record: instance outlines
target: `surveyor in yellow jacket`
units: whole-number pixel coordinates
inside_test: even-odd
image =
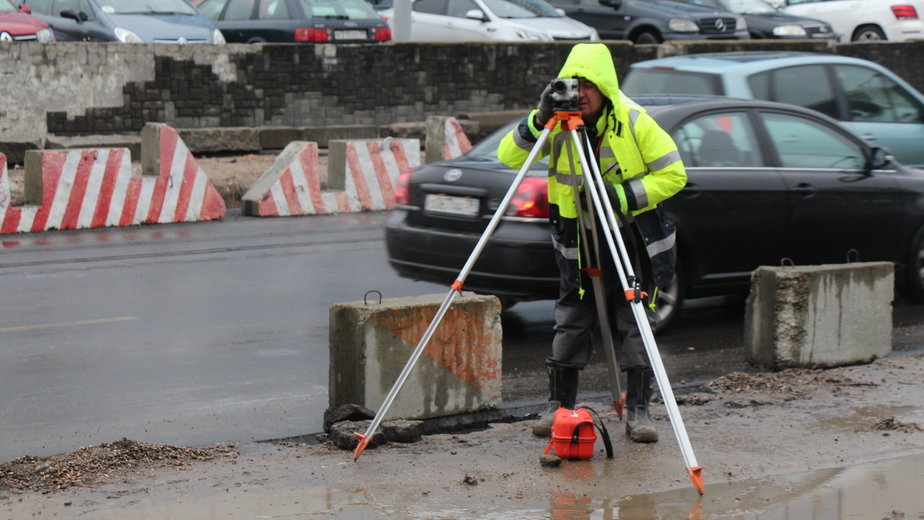
[[[672,139],[643,108],[621,93],[611,52],[603,43],[577,44],[571,51],[557,77],[579,79],[577,107],[591,142],[593,155],[605,180],[614,211],[621,215],[621,227],[627,250],[635,260],[633,269],[648,290],[665,286],[672,280],[675,258],[675,235],[672,223],[663,217],[657,204],[679,192],[686,182],[686,173],[676,146]],[[591,259],[584,258],[588,223],[580,157],[573,149],[573,136],[558,125],[550,134],[539,156],[551,153],[548,181],[551,229],[556,261],[561,274],[560,295],[555,308],[556,323],[551,356],[546,358],[549,374],[550,397],[549,410],[534,428],[536,435],[548,435],[552,412],[560,406],[575,408],[579,372],[588,363],[592,345],[592,331],[597,319],[591,284],[584,269]],[[636,442],[657,442],[658,436],[649,415],[653,375],[639,330],[620,286],[609,250],[602,241],[601,257],[609,320],[617,332],[619,348],[618,358],[621,369],[627,372],[627,435]],[[544,126],[554,113],[551,87],[546,87],[536,108],[501,141],[498,152],[500,160],[512,168],[520,168],[533,148]],[[579,227],[578,215],[585,214],[584,234]]]

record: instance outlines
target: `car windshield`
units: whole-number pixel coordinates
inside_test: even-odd
[[[732,11],[743,14],[752,14],[771,13],[776,11],[776,9],[766,2],[762,0],[727,0],[727,2]]]
[[[317,18],[338,19],[355,19],[378,18],[378,15],[369,3],[364,0],[299,0],[307,17]]]
[[[554,7],[542,0],[485,0],[485,3],[492,12],[501,18],[524,18],[547,17],[562,17]]]
[[[666,68],[632,68],[627,76],[621,83],[621,90],[629,96],[646,95],[704,95],[708,96],[724,94],[718,76],[713,74],[685,72]]]
[[[19,10],[8,0],[0,0],[0,12],[16,12]]]
[[[193,6],[181,0],[99,0],[100,9],[107,14],[171,14],[194,15],[198,14]]]

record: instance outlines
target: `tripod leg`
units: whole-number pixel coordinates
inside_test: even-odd
[[[588,160],[585,150],[589,149],[589,141],[586,136],[583,143],[576,130],[570,130],[575,148],[581,153],[581,163],[584,170],[585,188],[591,195],[595,210],[602,221],[608,224],[603,226],[604,234],[616,267],[617,273],[636,322],[640,330],[653,372],[664,401],[673,430],[680,446],[687,472],[694,486],[701,495],[704,491],[702,469],[697,462],[675,399],[641,299],[640,288],[632,270],[631,262],[629,258],[615,219],[615,213],[609,200],[605,195],[604,182],[596,163]]]
[[[354,462],[358,459],[370,442],[372,437],[394,400],[429,341],[456,296],[461,293],[464,282],[500,221],[523,179],[526,175],[547,140],[550,133],[550,128],[545,128],[540,135],[486,228],[452,286],[433,319],[430,323],[423,336],[406,363],[369,426],[364,434],[355,433],[358,443],[354,451]]]
[[[596,229],[596,219],[589,198],[585,199],[586,206],[589,210],[589,226],[591,230],[592,242],[594,250],[593,265],[585,270],[592,283],[596,309],[598,318],[610,383],[612,403],[618,417],[622,420],[625,404],[625,397],[621,388],[619,367],[616,357],[616,347],[614,341],[607,308],[605,290],[602,278],[600,251],[600,244]],[[590,244],[587,239],[587,233],[583,218],[583,212],[579,203],[578,214],[578,224],[585,257],[589,263],[591,259]],[[581,202],[577,187],[574,187],[575,200]],[[568,153],[573,152],[569,146]],[[585,193],[585,198],[590,196]]]

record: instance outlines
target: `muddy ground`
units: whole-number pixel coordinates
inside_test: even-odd
[[[142,454],[129,464],[97,463],[99,476],[61,486],[42,484],[41,460],[13,461],[0,466],[0,518],[339,518],[601,518],[681,518],[655,512],[671,505],[657,504],[632,512],[651,493],[669,493],[663,501],[690,512],[684,518],[775,518],[742,513],[772,506],[772,500],[759,492],[761,479],[782,478],[781,493],[794,493],[801,484],[786,475],[825,469],[830,471],[897,457],[924,459],[924,354],[878,360],[872,364],[824,370],[789,370],[775,373],[729,374],[692,394],[679,395],[680,408],[698,464],[705,467],[706,494],[700,499],[684,473],[683,459],[662,405],[655,406],[655,418],[662,442],[641,446],[627,441],[614,411],[603,412],[615,449],[615,458],[605,459],[600,441],[590,461],[565,461],[558,467],[542,467],[538,461],[547,441],[531,435],[529,421],[498,423],[481,430],[430,435],[415,443],[387,445],[367,450],[355,463],[351,453],[323,443],[284,441],[215,446],[164,461],[123,439],[122,443]],[[839,516],[788,516],[794,518],[924,519],[924,500],[919,493],[904,493],[908,501],[900,504],[862,500],[865,510]],[[924,469],[915,462],[911,474],[890,476],[920,491]],[[604,514],[618,503],[622,512],[613,517]],[[84,461],[81,473],[92,472],[92,462]],[[888,469],[877,480],[889,481]],[[10,475],[18,463],[18,480]],[[22,462],[36,464],[31,472]],[[864,487],[876,487],[877,477]],[[66,466],[67,455],[57,463]]]

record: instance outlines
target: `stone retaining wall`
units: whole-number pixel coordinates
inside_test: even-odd
[[[9,87],[0,94],[0,132],[3,142],[42,149],[49,136],[80,136],[98,134],[137,134],[147,122],[165,122],[180,130],[216,127],[324,127],[334,125],[383,125],[426,120],[427,116],[524,109],[533,105],[540,86],[557,73],[572,43],[467,43],[435,44],[396,42],[383,45],[182,45],[98,43],[61,43],[49,44],[0,42],[0,71]],[[920,62],[924,42],[832,45],[808,41],[778,42],[755,40],[735,42],[674,42],[669,44],[636,46],[622,41],[607,42],[616,57],[618,72],[623,76],[632,62],[669,55],[732,50],[777,49],[836,53],[871,59],[896,71],[919,89],[924,90],[924,69],[912,65]]]

